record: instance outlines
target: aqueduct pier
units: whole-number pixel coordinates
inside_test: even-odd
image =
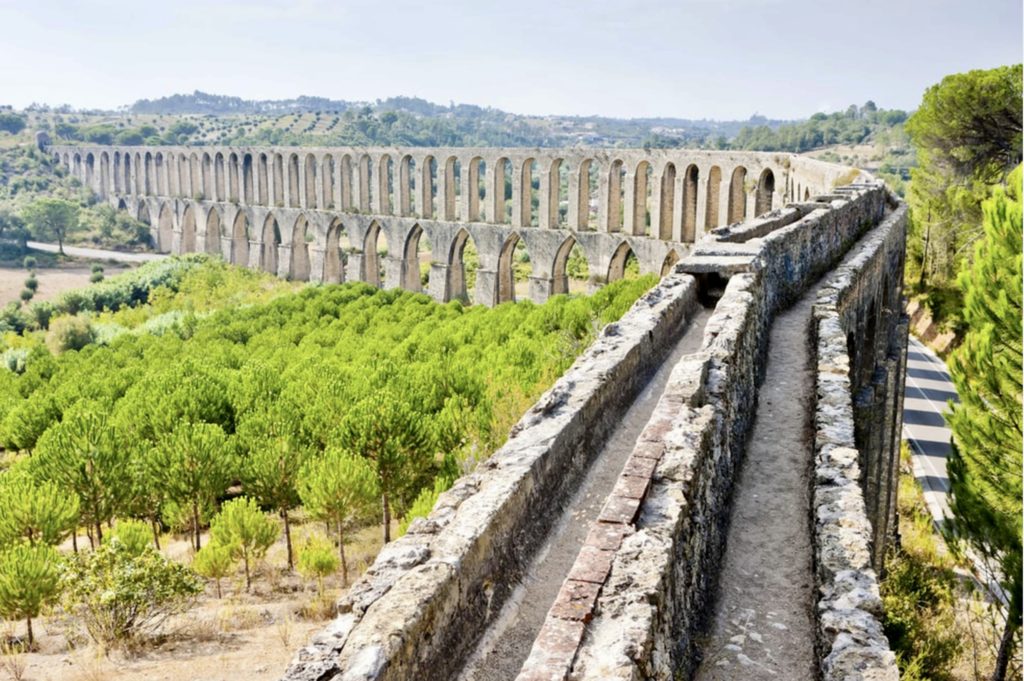
[[[161,251],[205,251],[286,277],[315,281],[354,280],[420,291],[416,243],[426,234],[431,254],[428,292],[440,301],[467,297],[464,250],[471,239],[480,254],[474,300],[487,305],[513,299],[511,248],[523,241],[532,265],[529,296],[538,301],[567,290],[566,262],[573,245],[585,252],[592,287],[622,276],[628,254],[663,279],[617,323],[611,325],[514,427],[505,445],[441,496],[429,516],[415,520],[405,535],[387,545],[339,603],[339,616],[297,653],[282,681],[479,681],[757,679],[896,681],[899,673],[882,628],[878,576],[895,531],[898,460],[907,333],[902,294],[907,209],[878,182],[855,170],[786,154],[576,149],[291,149],[56,146],[52,155],[104,198],[148,221]],[[781,624],[783,629],[734,632],[730,596],[738,592],[745,622]],[[781,401],[800,405],[769,431]],[[776,473],[771,485],[751,485],[748,478],[766,470]]]
[[[666,273],[706,231],[768,213],[788,202],[801,202],[825,191],[843,176],[849,182],[857,171],[791,154],[609,149],[171,147],[51,146],[52,157],[95,192],[150,224],[157,251],[176,253],[203,251],[220,255],[227,261],[297,280],[333,282],[356,280],[390,288],[423,289],[418,252],[429,242],[430,268],[426,289],[436,300],[467,299],[464,248],[472,240],[479,257],[473,301],[489,305],[515,299],[512,253],[521,240],[532,265],[528,294],[537,303],[569,289],[566,262],[577,244],[586,258],[592,288],[621,277],[629,254],[636,256],[642,272]]]

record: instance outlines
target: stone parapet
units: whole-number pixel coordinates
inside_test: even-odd
[[[817,614],[819,660],[823,681],[894,680],[900,678],[895,659],[882,629],[878,573],[895,517],[895,497],[907,331],[907,324],[900,311],[907,207],[901,205],[863,239],[856,253],[836,271],[819,293],[814,310],[816,381],[815,426],[815,472],[813,490],[815,565],[818,588]],[[855,398],[866,383],[873,384],[871,402],[881,406],[856,415]],[[876,369],[882,369],[885,380],[879,381]]]

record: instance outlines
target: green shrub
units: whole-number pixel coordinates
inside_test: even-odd
[[[153,632],[169,617],[187,610],[202,590],[202,582],[186,567],[166,559],[149,546],[138,555],[120,540],[101,545],[94,553],[78,553],[65,566],[61,575],[62,604],[66,611],[80,618],[91,638],[97,643],[108,648],[129,647],[142,636]]]
[[[37,257],[29,255],[24,257],[23,264],[24,268],[30,271],[34,270],[37,266]]]
[[[237,561],[234,555],[234,547],[212,543],[202,547],[193,560],[192,567],[195,572],[204,577],[215,580],[217,595],[218,599],[222,597],[221,580],[230,575],[235,568]]]
[[[251,587],[251,572],[254,562],[260,560],[278,537],[279,529],[276,521],[260,511],[254,500],[243,497],[226,502],[219,513],[211,522],[210,534],[212,542],[230,548],[233,558],[242,561],[245,572],[247,592]]]
[[[318,597],[323,598],[324,594],[323,582],[324,578],[336,572],[340,566],[340,558],[331,543],[321,538],[310,537],[299,552],[297,567],[300,573],[308,578],[316,578],[318,589]]]
[[[24,281],[25,288],[33,292],[37,291],[39,286],[38,280],[34,274],[32,274]]]
[[[885,611],[884,630],[897,656],[901,671],[901,678],[910,681],[917,679],[941,681],[954,678],[950,672],[961,651],[961,641],[954,625],[957,602],[955,594],[955,576],[951,571],[931,565],[916,555],[904,552],[891,557],[887,562],[887,576],[880,587]]]
[[[131,555],[138,556],[142,554],[153,545],[153,529],[149,524],[140,520],[127,519],[119,520],[111,533],[104,537],[105,542],[120,542]]]
[[[56,598],[59,590],[58,574],[60,556],[52,547],[45,545],[32,545],[21,541],[0,553],[0,616],[9,619],[26,619],[29,647],[32,647],[33,640],[32,619],[38,617],[42,609]]]
[[[90,283],[96,284],[104,281],[104,275],[102,271],[93,272],[90,276]]]
[[[33,298],[35,294],[33,290],[26,288],[20,292],[20,298],[24,303],[28,303]]]
[[[46,345],[53,355],[58,355],[70,350],[80,350],[92,342],[94,338],[92,329],[87,319],[75,316],[58,318],[51,323],[46,338]]]

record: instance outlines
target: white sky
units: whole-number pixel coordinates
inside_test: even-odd
[[[915,108],[924,89],[949,73],[1019,62],[1022,58],[1022,4],[1020,0],[596,0],[295,0],[164,0],[0,0],[0,103],[23,107],[33,102],[104,108],[196,89],[252,99],[288,98],[304,94],[351,100],[373,100],[395,95],[417,96],[446,105],[450,101],[496,107],[517,113],[745,119],[755,112],[774,118],[800,118],[872,99],[885,108]]]

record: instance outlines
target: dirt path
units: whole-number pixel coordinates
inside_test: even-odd
[[[729,531],[712,622],[703,647],[704,660],[695,678],[699,681],[750,681],[760,679],[811,681],[816,678],[814,650],[815,630],[813,615],[814,589],[810,527],[810,478],[813,460],[811,441],[811,403],[814,387],[809,344],[810,315],[819,286],[814,286],[793,306],[776,317],[770,332],[765,381],[760,389],[753,428],[733,491]]]
[[[712,311],[698,308],[674,347],[629,408],[597,457],[531,565],[525,582],[517,588],[483,638],[459,677],[459,681],[501,681],[515,678],[526,659],[543,622],[585,539],[591,523],[595,520],[614,485],[641,432],[646,425],[665,388],[672,369],[681,356],[698,350],[702,340],[703,329]]]

